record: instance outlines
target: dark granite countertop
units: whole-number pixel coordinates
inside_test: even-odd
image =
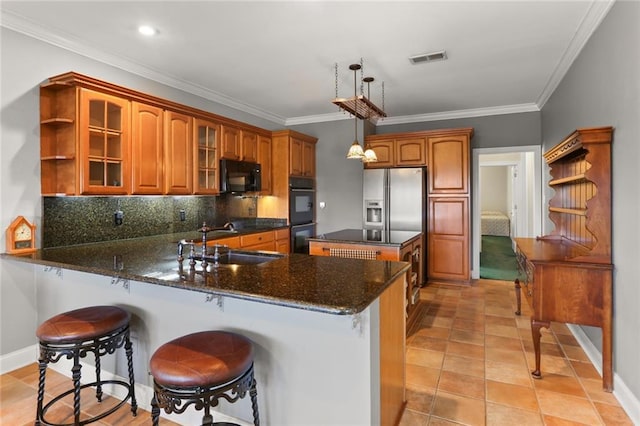
[[[316,241],[320,242],[327,241],[339,243],[365,244],[374,245],[402,246],[419,236],[422,233],[414,231],[392,231],[353,229],[343,229],[343,230],[322,234],[316,237],[309,238],[309,241]]]
[[[216,295],[334,314],[354,314],[362,311],[374,301],[395,279],[408,270],[409,264],[401,262],[376,261],[290,254],[262,264],[237,266],[221,265],[214,269],[211,264],[204,273],[199,261],[195,268],[195,273],[190,270],[188,258],[180,267],[177,258],[177,242],[182,239],[197,241],[202,236],[198,233],[164,235],[107,242],[41,249],[32,254],[20,256],[2,255],[21,261],[173,287]],[[224,238],[230,234],[221,234]]]

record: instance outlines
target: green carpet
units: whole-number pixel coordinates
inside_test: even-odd
[[[480,256],[480,277],[483,278],[508,281],[512,281],[519,276],[516,257],[514,251],[513,253],[511,238],[503,236],[495,236],[483,235],[481,242],[482,246]]]

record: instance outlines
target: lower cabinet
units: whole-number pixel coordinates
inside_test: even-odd
[[[444,280],[469,281],[470,277],[469,262],[469,197],[438,197],[429,199],[428,266],[428,280]]]
[[[226,246],[232,249],[237,249],[263,251],[275,251],[286,254],[290,253],[289,240],[289,228],[258,232],[229,237],[206,241],[208,246],[213,246],[217,244]]]
[[[419,290],[422,274],[421,263],[423,234],[417,238],[407,241],[402,246],[392,245],[382,245],[351,243],[327,241],[309,241],[309,254],[317,256],[329,256],[344,257],[407,262],[412,264],[412,268],[407,273],[407,282],[404,293],[405,304],[404,302],[406,325],[406,331],[409,332],[416,320],[420,317]]]

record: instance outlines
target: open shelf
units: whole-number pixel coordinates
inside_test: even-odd
[[[582,173],[577,175],[551,180],[549,183],[550,186],[560,185],[562,184],[581,181],[585,179],[585,175],[586,174]]]
[[[549,207],[549,211],[552,212],[565,213],[569,214],[582,216],[586,216],[587,212],[587,209],[581,209],[553,207]]]

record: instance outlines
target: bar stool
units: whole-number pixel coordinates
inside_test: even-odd
[[[253,345],[248,338],[231,332],[221,331],[203,331],[180,337],[160,346],[150,358],[150,372],[154,379],[154,394],[151,405],[153,426],[157,426],[161,407],[167,413],[183,414],[190,405],[194,405],[196,410],[204,410],[203,425],[221,425],[229,423],[213,423],[210,407],[217,407],[220,397],[232,403],[244,398],[248,390],[251,397],[254,425],[259,426],[259,420],[256,385],[253,366]]]
[[[134,389],[134,380],[132,354],[132,346],[129,335],[130,312],[115,306],[93,306],[66,312],[55,316],[42,323],[37,329],[36,334],[39,340],[40,353],[39,360],[39,382],[35,425],[59,425],[45,420],[46,411],[64,397],[73,393],[74,418],[73,425],[84,425],[106,417],[120,408],[130,399],[132,415],[136,416],[137,406]],[[87,419],[80,419],[80,393],[82,388],[95,387],[97,401],[102,402],[102,387],[105,383],[124,387],[128,394],[116,405],[100,414]],[[72,374],[73,388],[55,397],[44,406],[45,376],[48,363],[55,363],[64,357],[73,360]],[[104,355],[113,353],[124,345],[128,365],[129,383],[119,380],[100,380],[100,358]],[[96,382],[80,385],[81,371],[80,358],[86,357],[89,352],[93,352],[95,357]]]

